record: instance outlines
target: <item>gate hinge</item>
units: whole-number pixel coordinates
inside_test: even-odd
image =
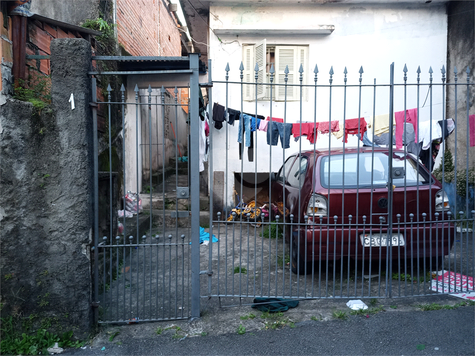
[[[98,302],[92,302],[91,305],[93,308],[98,308],[100,303]]]
[[[212,276],[213,274],[213,272],[211,271],[200,271],[200,273],[198,274],[202,275],[207,274],[205,275]]]
[[[90,102],[89,105],[92,107],[98,107],[98,104],[94,102]]]

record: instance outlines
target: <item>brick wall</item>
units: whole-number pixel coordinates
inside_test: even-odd
[[[118,41],[128,53],[134,56],[181,56],[181,43],[180,34],[177,28],[177,23],[174,15],[169,13],[167,7],[162,0],[117,0],[117,33]]]
[[[174,15],[170,16],[168,10],[163,1],[160,0],[160,16],[159,20],[160,26],[160,38],[161,56],[181,56],[181,44],[180,33],[177,27],[177,23]]]
[[[117,15],[116,19],[117,25],[117,33],[118,41],[128,53],[134,56],[159,56],[159,36],[158,32],[159,26],[159,0],[117,0]]]

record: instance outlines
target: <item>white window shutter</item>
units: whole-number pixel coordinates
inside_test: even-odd
[[[283,84],[276,87],[276,101],[293,100],[297,100],[296,94],[297,92],[294,87],[290,86],[290,84],[295,84],[296,80],[298,83],[298,68],[296,64],[298,62],[297,47],[293,46],[276,46],[275,54],[276,68],[275,67],[276,75],[276,79],[275,77],[276,84]],[[285,74],[285,70],[287,66],[289,70],[287,86],[287,97],[285,94],[285,80],[284,82]]]
[[[303,71],[303,79],[302,84],[305,85],[307,84],[306,78],[308,77],[308,63],[307,65],[308,57],[308,47],[304,46],[299,46],[298,48],[297,74],[298,72],[297,80],[297,84],[300,84],[299,77],[300,77],[300,73],[298,71],[300,69],[300,65],[302,65]],[[307,96],[307,92],[306,88],[302,88],[302,97],[305,102]],[[298,95],[300,95],[300,87],[298,90]]]
[[[254,62],[254,45],[243,45],[243,64],[244,68],[243,75],[243,82],[252,82],[255,80],[253,75],[255,63]],[[254,96],[254,85],[244,84],[243,87],[243,100],[253,100]]]
[[[266,39],[258,43],[254,46],[255,60],[259,68],[258,74],[258,78],[257,80],[258,84],[264,84],[266,81]],[[257,85],[257,99],[263,99],[266,93],[266,87],[263,85]],[[255,81],[255,72],[253,69],[253,81]]]

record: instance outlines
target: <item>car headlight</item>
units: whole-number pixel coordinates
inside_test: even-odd
[[[446,211],[450,210],[450,206],[448,197],[444,190],[442,189],[437,192],[435,199],[435,210],[438,211]]]
[[[310,218],[310,216],[314,216],[327,215],[328,211],[328,205],[327,200],[324,196],[317,194],[313,193],[311,197],[310,198],[309,203],[307,209],[307,214]]]

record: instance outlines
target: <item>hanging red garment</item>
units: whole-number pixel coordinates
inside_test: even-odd
[[[330,129],[328,121],[324,121],[322,122],[318,122],[318,131],[319,131],[324,134],[325,133],[333,132],[337,132],[340,131],[339,125],[339,121],[331,121],[331,129]]]
[[[315,143],[317,136],[317,132],[318,123],[295,123],[293,124],[292,125],[292,135],[296,138],[300,137],[300,135],[304,136],[305,135],[311,144]]]
[[[283,123],[284,121],[284,119],[280,118],[278,118],[272,117],[272,120],[274,122],[278,122]],[[270,121],[271,119],[269,116],[265,119],[268,121]]]
[[[366,122],[364,118],[357,118],[353,119],[350,119],[345,121],[345,128],[344,141],[345,143],[349,142],[347,140],[348,134],[360,134],[361,141],[363,141],[363,136],[364,134],[367,130],[367,126]]]
[[[417,142],[417,108],[415,109],[411,109],[404,111],[395,112],[395,119],[396,125],[395,134],[396,148],[401,149],[403,146],[403,137],[404,129],[404,122],[412,124],[414,128],[415,140],[416,144]],[[406,122],[404,120],[406,116]]]

